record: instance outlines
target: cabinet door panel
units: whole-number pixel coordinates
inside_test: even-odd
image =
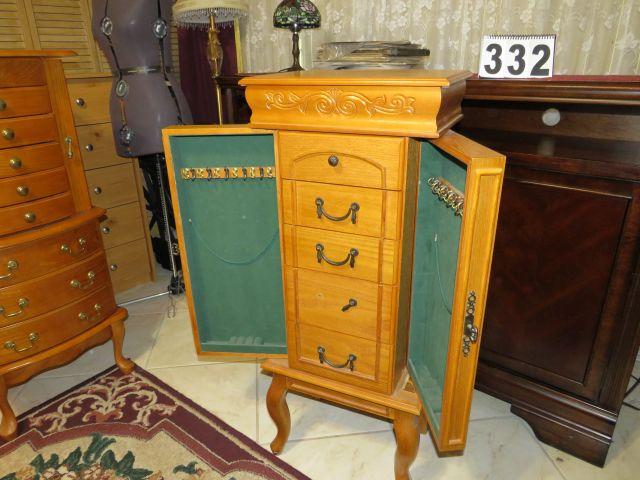
[[[459,451],[464,448],[481,332],[504,166],[504,157],[450,131],[438,140],[422,143],[412,287],[409,369],[423,404],[437,447],[441,452]],[[463,209],[457,208],[462,195],[464,199]]]
[[[272,134],[241,128],[213,128],[200,129],[203,133],[195,135],[188,129],[172,129],[165,133],[165,148],[168,154],[171,189],[190,310],[198,352],[254,355],[285,354],[286,348],[276,184],[273,178],[186,180],[181,177],[181,168],[274,166],[274,140]]]

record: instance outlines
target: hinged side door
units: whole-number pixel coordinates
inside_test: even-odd
[[[274,134],[268,131],[239,126],[184,126],[164,129],[163,136],[187,296],[197,354],[262,357],[285,355],[286,347],[275,165]]]
[[[412,283],[411,319],[409,344],[409,371],[421,399],[434,441],[440,453],[464,450],[479,350],[505,161],[504,157],[450,130],[439,139],[422,142]]]

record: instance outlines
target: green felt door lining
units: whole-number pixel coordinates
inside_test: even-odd
[[[440,426],[451,320],[451,314],[455,285],[462,220],[455,213],[433,194],[427,182],[430,177],[439,177],[446,180],[461,192],[465,192],[466,166],[427,141],[421,141],[420,185],[418,192],[418,202],[414,251],[410,329],[409,363],[408,367],[428,416],[437,437]]]
[[[272,134],[222,134],[197,136],[172,136],[170,142],[179,205],[183,224],[184,248],[187,252],[190,281],[198,331],[203,351],[267,354],[286,354],[286,343],[280,252],[276,179],[182,180],[179,169],[187,167],[274,166],[274,139]]]

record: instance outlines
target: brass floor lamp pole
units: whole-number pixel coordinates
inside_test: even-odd
[[[212,78],[214,83],[216,94],[218,117],[218,122],[221,126],[223,123],[222,94],[218,79],[221,74],[222,63],[223,59],[223,50],[219,39],[217,26],[215,20],[216,18],[214,13],[211,13],[209,17],[208,42],[207,57],[211,70]]]

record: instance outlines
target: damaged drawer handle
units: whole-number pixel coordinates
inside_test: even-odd
[[[320,363],[323,364],[325,363],[330,366],[337,369],[342,369],[347,368],[351,371],[354,371],[354,363],[357,359],[356,355],[350,353],[346,362],[340,365],[332,363],[331,361],[327,359],[325,354],[326,352],[325,348],[321,346],[318,346],[317,350]]]
[[[80,237],[77,241],[80,248],[74,252],[73,251],[70,245],[66,244],[62,244],[60,248],[61,252],[68,254],[72,256],[77,256],[81,255],[85,253],[87,248],[87,241],[84,237]]]
[[[91,271],[90,270],[87,274],[88,283],[87,281],[84,285],[78,280],[73,278],[70,282],[70,286],[73,288],[78,289],[85,290],[91,287],[94,283],[96,276],[95,272]]]
[[[102,315],[102,305],[98,303],[96,303],[93,307],[95,314],[91,316],[84,312],[80,312],[78,315],[78,319],[81,321],[87,321],[92,322],[100,319]]]

